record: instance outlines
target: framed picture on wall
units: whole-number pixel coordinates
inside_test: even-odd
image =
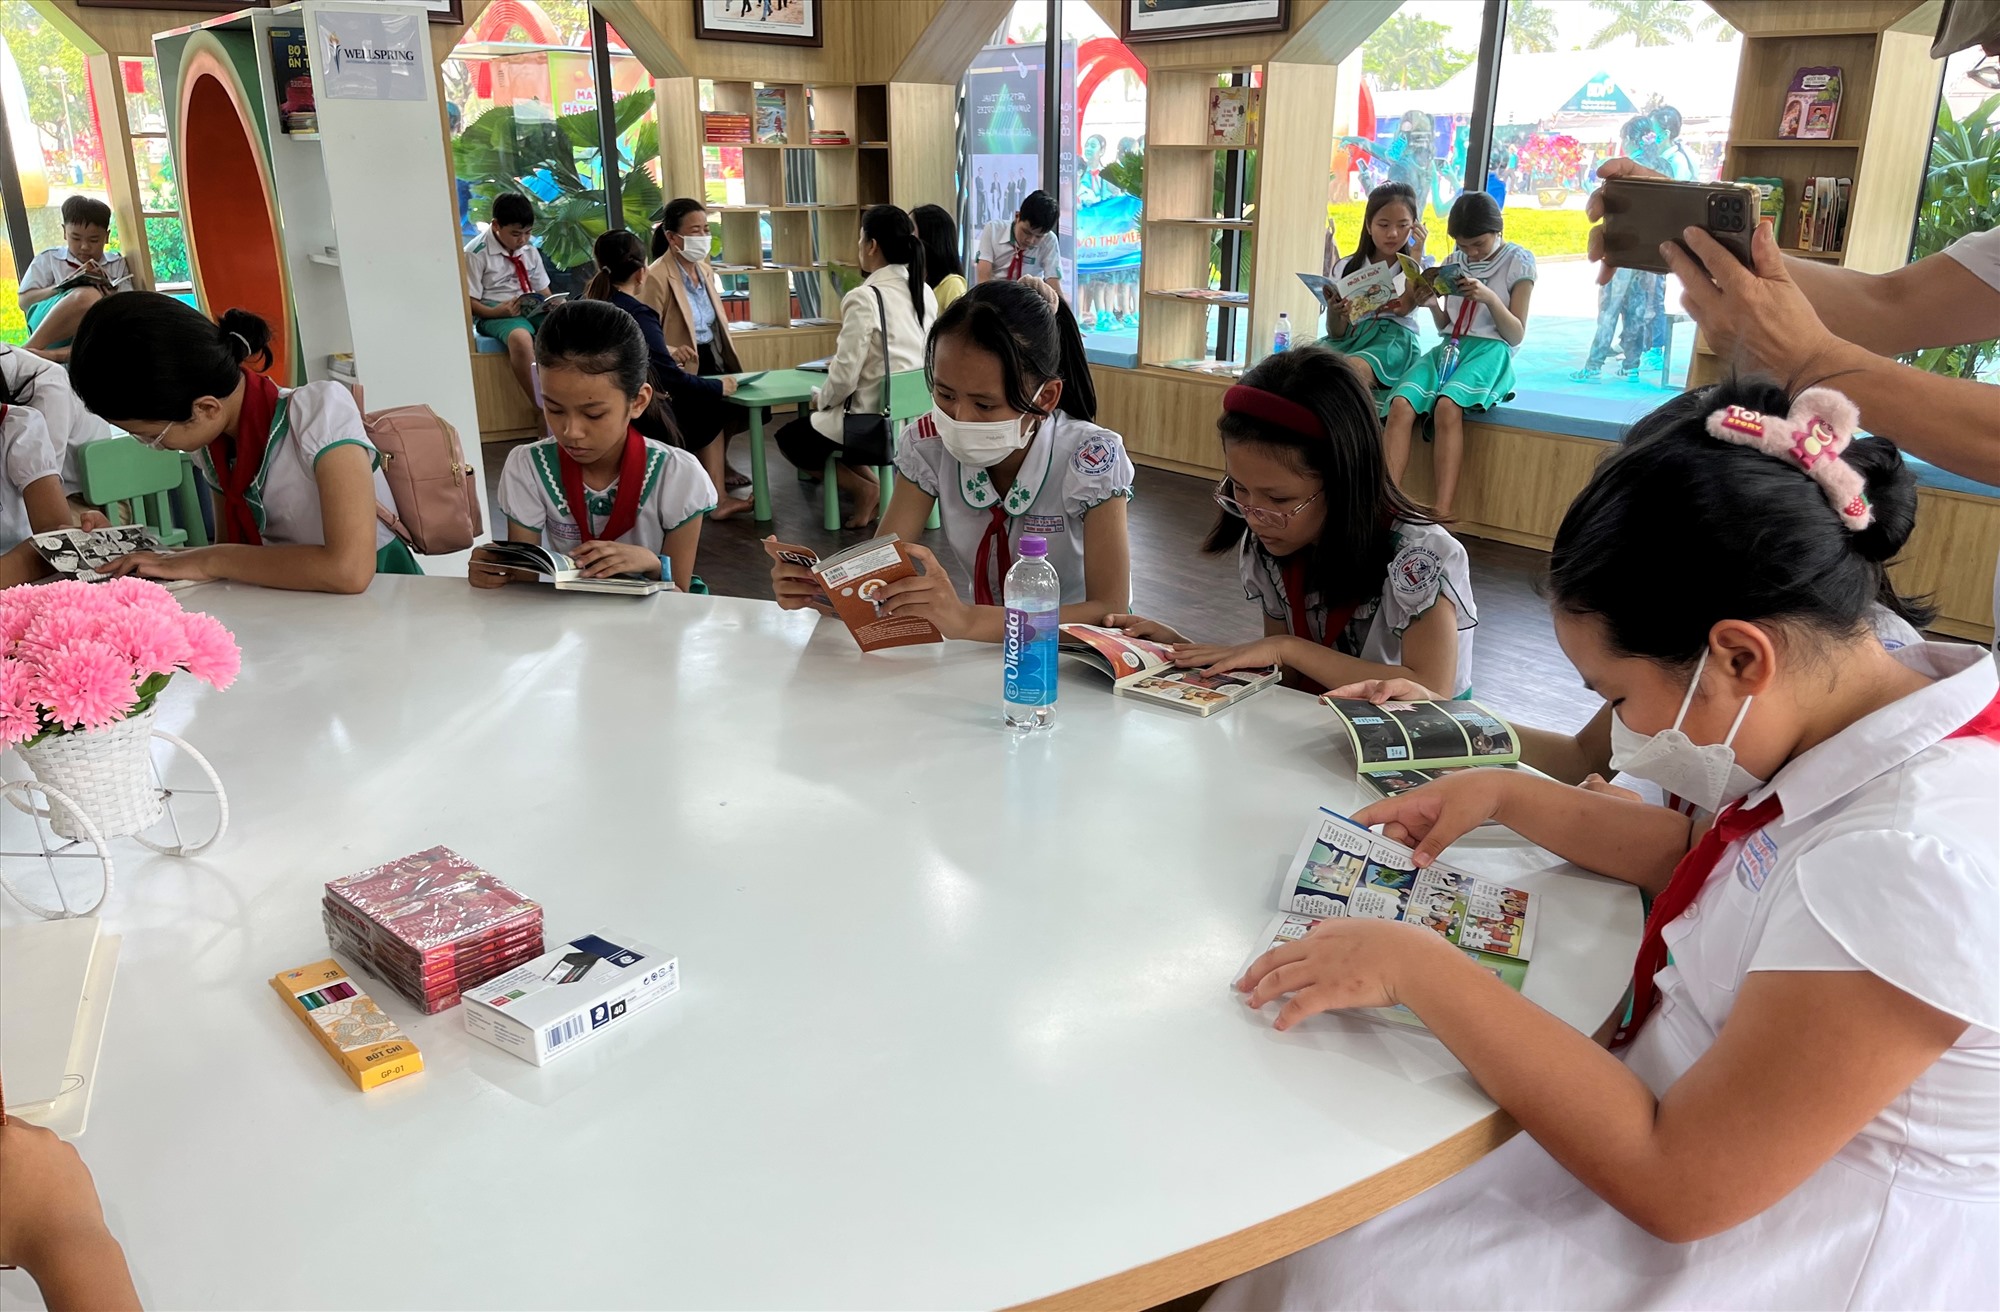
[[[819,17],[820,0],[693,0],[695,7],[695,37],[702,39],[819,47],[824,45]]]
[[[1122,0],[1120,15],[1120,38],[1126,43],[1180,39],[1221,34],[1234,35],[1289,30],[1290,0]]]
[[[269,8],[272,0],[76,0],[83,8],[176,10],[218,13],[227,13],[243,9]]]
[[[425,10],[431,23],[463,24],[463,0],[353,0],[357,4],[398,4]]]

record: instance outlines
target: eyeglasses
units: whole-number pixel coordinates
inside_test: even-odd
[[[1978,85],[1988,89],[2000,89],[2000,56],[1993,56],[1984,60],[1967,71],[1966,77]]]
[[[1287,526],[1296,515],[1321,497],[1322,493],[1315,493],[1289,510],[1277,511],[1256,507],[1246,507],[1229,494],[1233,488],[1232,481],[1226,477],[1216,486],[1212,496],[1217,505],[1228,514],[1269,529],[1281,529]]]
[[[155,450],[163,450],[167,449],[164,444],[167,435],[176,424],[183,421],[172,421],[167,424],[156,434],[149,437],[135,433],[129,434],[142,445]]]

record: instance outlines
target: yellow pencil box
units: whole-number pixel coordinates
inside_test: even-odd
[[[363,1092],[423,1069],[423,1060],[414,1042],[356,985],[336,961],[329,959],[279,974],[271,980],[273,987]]]

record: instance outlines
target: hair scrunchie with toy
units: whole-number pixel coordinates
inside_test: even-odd
[[[1848,531],[1861,531],[1873,522],[1862,474],[1840,457],[1852,441],[1859,419],[1858,407],[1841,393],[1829,388],[1817,387],[1804,390],[1794,399],[1789,416],[1778,416],[1732,405],[1709,414],[1705,429],[1716,438],[1752,448],[1795,465],[1819,483]]]

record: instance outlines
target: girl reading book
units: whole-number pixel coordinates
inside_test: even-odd
[[[1235,552],[1246,597],[1261,604],[1266,637],[1240,646],[1197,645],[1159,621],[1117,613],[1102,621],[1139,637],[1173,643],[1178,663],[1214,671],[1283,665],[1288,685],[1314,691],[1363,679],[1406,678],[1462,696],[1470,690],[1471,630],[1477,622],[1465,550],[1427,511],[1403,496],[1386,475],[1376,407],[1355,373],[1328,349],[1310,346],[1268,357],[1225,392],[1219,428],[1228,475],[1214,493],[1221,512],[1203,547],[1211,553]]]
[[[1350,314],[1345,303],[1336,297],[1327,307],[1327,334],[1319,343],[1340,355],[1375,396],[1379,408],[1386,411],[1389,389],[1403,378],[1418,355],[1418,327],[1415,313],[1420,289],[1409,287],[1398,273],[1399,295],[1387,304],[1357,317]],[[1362,217],[1363,238],[1361,247],[1338,267],[1338,275],[1345,279],[1369,264],[1397,264],[1399,255],[1407,255],[1426,268],[1431,260],[1423,253],[1427,234],[1419,219],[1416,192],[1404,183],[1387,183],[1370,190]]]
[[[70,365],[72,386],[88,409],[155,449],[193,452],[216,497],[217,545],[168,553],[136,552],[113,565],[113,572],[169,580],[228,579],[278,588],[340,593],[363,591],[376,573],[421,574],[408,548],[379,522],[375,508],[392,502],[353,395],[341,384],[321,381],[284,389],[259,370],[270,367],[270,329],[256,314],[231,308],[215,323],[172,296],[133,290],[103,299],[84,316],[74,340]]]
[[[1513,354],[1523,340],[1536,273],[1535,256],[1518,244],[1505,241],[1501,207],[1489,194],[1473,191],[1459,196],[1448,213],[1447,230],[1457,246],[1438,271],[1448,293],[1440,296],[1428,285],[1417,287],[1417,302],[1427,306],[1444,341],[1416,359],[1390,390],[1385,435],[1390,475],[1400,486],[1410,453],[1412,434],[1420,415],[1433,415],[1435,492],[1433,504],[1440,518],[1449,520],[1463,455],[1463,414],[1492,408],[1512,396],[1514,388]]]
[[[1882,565],[1904,545],[1916,518],[1915,480],[1890,444],[1852,438],[1857,410],[1835,391],[1733,381],[1670,404],[1599,468],[1563,519],[1548,579],[1558,640],[1651,772],[1717,818],[1706,827],[1672,811],[1502,770],[1466,771],[1361,810],[1353,818],[1415,848],[1420,866],[1489,818],[1578,864],[1656,895],[1635,968],[1633,1007],[1607,1051],[1488,975],[1442,938],[1403,924],[1338,919],[1257,959],[1237,985],[1255,1007],[1290,996],[1276,1022],[1287,1029],[1319,1010],[1400,1004],[1413,1010],[1525,1133],[1418,1198],[1321,1244],[1224,1285],[1208,1308],[1447,1306],[1503,1301],[1523,1307],[1992,1307],[2000,1296],[2000,1207],[1991,1184],[2000,1174],[2000,854],[1992,801],[2000,791],[2000,675],[1982,647],[1921,643],[1887,651],[1867,622]],[[1451,1261],[1437,1261],[1438,1236],[1450,1235]]]
[[[684,449],[644,437],[636,425],[649,413],[669,432],[672,424],[658,413],[647,344],[632,316],[606,300],[566,302],[550,312],[536,336],[535,353],[545,418],[552,436],[513,449],[503,468],[495,502],[506,522],[506,540],[535,543],[573,558],[588,578],[628,574],[670,579],[682,591],[693,589],[695,560],[704,515],[716,505],[717,491],[698,459]],[[474,587],[499,587],[511,581],[533,581],[516,570],[487,562],[476,549],[468,573]]]
[[[925,353],[935,409],[905,431],[895,465],[900,475],[878,533],[914,543],[935,506],[955,554],[971,567],[972,598],[961,598],[937,556],[918,544],[908,549],[926,572],[888,583],[876,598],[884,613],[928,618],[946,637],[998,642],[1003,638],[1002,582],[1024,533],[1043,536],[1062,584],[1062,621],[1094,623],[1129,604],[1129,548],[1125,514],[1135,472],[1118,435],[1093,423],[1095,396],[1075,319],[1044,281],[1033,279],[988,281],[974,286],[937,320]],[[783,608],[823,607],[818,582],[807,568],[779,557],[776,541],[769,540],[774,594]]]

